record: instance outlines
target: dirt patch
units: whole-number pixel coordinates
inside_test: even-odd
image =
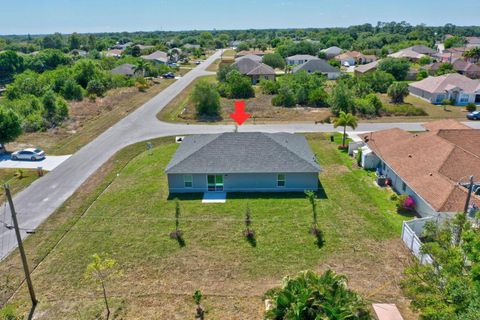
[[[403,275],[403,269],[413,262],[413,258],[411,254],[405,247],[400,238],[381,242],[376,242],[370,241],[362,245],[362,250],[352,244],[352,251],[342,253],[332,260],[327,262],[320,270],[331,268],[338,273],[346,275],[349,280],[349,286],[361,294],[367,300],[372,303],[395,303],[406,320],[412,320],[417,319],[417,315],[409,308],[409,300],[403,297],[400,285]]]

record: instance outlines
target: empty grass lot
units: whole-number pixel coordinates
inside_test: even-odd
[[[307,269],[319,271],[331,268],[349,277],[350,285],[370,301],[396,303],[406,319],[414,319],[398,286],[404,267],[411,259],[399,239],[403,217],[397,214],[389,192],[375,186],[371,174],[351,166],[353,162],[322,134],[307,136],[323,170],[319,177],[323,188],[319,202],[319,226],[325,232],[326,243],[320,249],[308,231],[311,221],[311,210],[303,194],[230,194],[225,204],[202,204],[199,195],[181,197],[181,226],[187,246],[181,247],[168,234],[174,230],[174,202],[169,197],[164,169],[178,146],[171,137],[156,140],[152,155],[146,153],[144,143],[125,148],[106,164],[33,235],[25,243],[33,269],[33,281],[40,301],[35,319],[92,319],[103,313],[100,293],[84,280],[84,271],[93,253],[106,253],[117,261],[122,271],[121,276],[109,283],[108,288],[117,319],[192,319],[194,314],[193,292],[199,288],[205,295],[206,319],[262,319],[263,309],[262,295],[269,288],[279,286],[283,277]],[[257,245],[253,248],[242,236],[244,212],[247,205],[251,208]],[[0,264],[0,274],[10,276],[10,284],[19,280],[19,257],[15,254]],[[24,311],[28,309],[28,294],[23,285],[11,301]]]

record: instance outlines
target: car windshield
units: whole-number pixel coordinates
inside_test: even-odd
[[[35,151],[33,152],[37,153],[41,153],[42,151],[42,150],[38,148],[33,150]]]

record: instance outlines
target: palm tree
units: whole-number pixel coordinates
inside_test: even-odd
[[[344,128],[343,132],[343,136],[342,147],[345,148],[346,138],[346,127],[350,127],[354,130],[357,126],[358,122],[358,118],[350,113],[346,113],[342,111],[341,111],[338,117],[333,120],[334,128],[341,126]]]
[[[137,64],[133,67],[135,73],[140,73],[143,78],[145,74],[145,71],[147,71],[149,66],[147,62],[144,60],[142,59],[137,62]]]
[[[480,59],[480,47],[475,47],[469,50],[464,53],[464,56],[472,59],[474,63],[478,62]]]
[[[274,289],[266,293],[266,296],[272,300],[273,308],[267,312],[265,319],[301,319],[305,320],[326,319],[338,319],[361,320],[371,319],[371,317],[366,304],[359,295],[347,288],[345,277],[328,270],[321,276],[311,271],[301,272],[297,277],[288,277],[284,279],[282,288],[278,289]]]

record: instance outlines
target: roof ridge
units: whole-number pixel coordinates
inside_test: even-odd
[[[285,148],[287,150],[298,158],[312,166],[314,166],[311,162],[301,156],[297,153],[291,150],[287,142],[287,145],[283,145],[274,139],[272,138],[270,133],[261,132],[261,134],[267,137],[281,147]],[[318,167],[318,163],[316,163],[316,158],[314,158],[315,162],[315,163]],[[307,143],[308,145],[308,142]],[[315,154],[314,155],[315,157]]]

